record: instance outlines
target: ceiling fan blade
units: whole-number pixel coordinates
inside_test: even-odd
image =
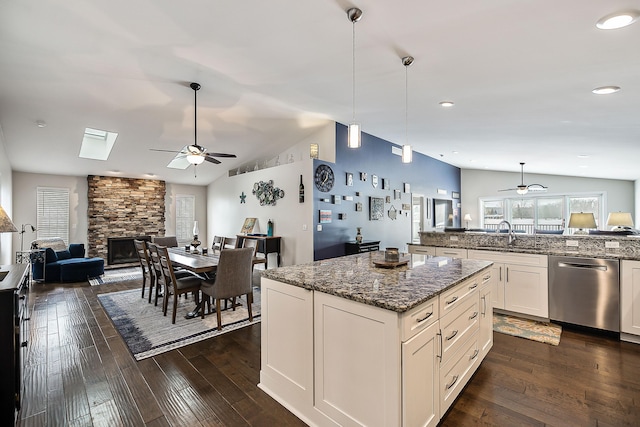
[[[498,190],[499,192],[508,191],[515,191],[518,189],[516,188],[511,188],[507,189],[504,189]]]
[[[542,192],[547,191],[548,187],[545,186],[540,184],[530,184],[526,187],[529,191],[538,192]]]
[[[234,158],[238,157],[234,154],[222,153],[211,153],[207,152],[206,155],[207,156],[217,157],[230,158]]]
[[[212,163],[216,164],[220,164],[221,162],[213,157],[205,156],[205,160]]]
[[[181,153],[181,151],[172,150],[156,149],[148,149],[151,151],[164,152],[177,153]]]

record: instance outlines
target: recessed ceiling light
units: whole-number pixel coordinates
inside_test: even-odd
[[[625,27],[635,22],[640,14],[638,11],[627,11],[623,12],[617,12],[606,16],[602,18],[596,23],[596,27],[604,30],[617,29]]]
[[[37,119],[36,124],[38,128],[43,128],[47,126],[46,122],[42,120],[38,120]]]
[[[459,154],[459,152],[457,151],[452,151],[453,154]]]
[[[595,94],[602,95],[611,94],[619,91],[621,87],[617,86],[604,86],[593,89],[592,92]]]
[[[580,154],[576,157],[581,158],[589,158],[589,155],[585,154]]]
[[[454,103],[453,101],[442,101],[438,104],[441,106],[446,108],[451,107],[455,104]]]

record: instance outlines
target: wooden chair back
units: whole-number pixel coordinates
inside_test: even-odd
[[[144,298],[144,294],[146,285],[147,278],[149,278],[150,283],[149,302],[151,301],[151,296],[153,289],[155,281],[155,270],[151,262],[150,255],[146,245],[146,241],[134,239],[134,244],[139,261],[142,271],[143,276],[142,293],[142,298]]]

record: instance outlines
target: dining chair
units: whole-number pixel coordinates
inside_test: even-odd
[[[162,237],[158,236],[152,236],[152,242],[156,244],[157,245],[167,247],[178,247],[178,243],[177,238],[176,236],[166,236]]]
[[[215,254],[219,253],[220,252],[222,243],[224,238],[221,236],[214,236],[213,240],[212,249],[212,253]]]
[[[257,256],[258,244],[258,240],[254,239],[249,239],[245,238],[242,243],[243,247],[247,248],[248,247],[253,248],[254,252],[252,262],[252,266],[255,266],[255,264],[265,264],[266,262],[266,258],[259,257]]]
[[[162,267],[160,262],[160,258],[158,252],[158,246],[154,243],[147,243],[147,246],[149,249],[151,264],[155,274],[155,281],[150,289],[149,302],[151,302],[151,292],[155,287],[155,305],[157,306],[160,289],[164,289],[164,277],[162,273]]]
[[[214,298],[217,318],[217,329],[222,330],[221,307],[221,301],[233,298],[235,303],[235,297],[246,295],[249,320],[252,321],[253,317],[251,305],[253,301],[252,274],[252,261],[254,250],[253,248],[238,248],[234,249],[228,249],[221,251],[216,271],[215,282],[202,281],[200,289],[202,293],[202,309],[201,314],[203,319],[205,312],[205,305],[210,306],[209,297]],[[236,306],[234,302],[232,305],[234,311]]]
[[[223,250],[237,248],[237,237],[223,237],[222,243],[221,246],[221,251]]]
[[[141,240],[134,239],[134,244],[142,271],[142,277],[143,281],[142,288],[142,298],[144,298],[146,283],[147,278],[149,278],[149,302],[151,302],[151,294],[152,294],[155,282],[155,270],[153,266],[150,258],[150,254],[145,241]]]
[[[183,294],[191,292],[195,294],[196,302],[198,305],[200,285],[202,280],[199,276],[190,275],[178,278],[173,268],[169,255],[168,248],[161,246],[156,246],[161,265],[164,282],[163,314],[166,316],[168,308],[169,295],[173,294],[172,324],[175,324],[177,309],[178,297]]]

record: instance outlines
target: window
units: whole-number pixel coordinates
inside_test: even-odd
[[[581,194],[545,196],[538,196],[503,198],[480,198],[481,210],[483,214],[482,226],[487,229],[496,229],[498,224],[504,219],[511,223],[514,230],[532,234],[536,230],[560,230],[566,228],[571,212],[593,212],[597,224],[600,226],[605,197],[605,193],[597,193],[593,194]]]
[[[51,238],[62,238],[67,246],[69,243],[69,188],[62,188],[37,187],[37,233],[36,235],[38,239]]]
[[[195,196],[191,195],[176,195],[176,237],[180,246],[190,243],[193,239],[193,229],[195,218]]]

